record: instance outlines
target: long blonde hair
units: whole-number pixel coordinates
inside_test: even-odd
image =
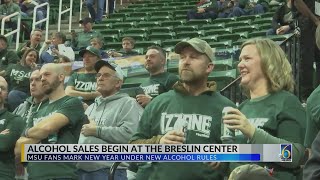
[[[267,78],[268,86],[268,93],[276,92],[282,90],[293,92],[294,88],[294,81],[291,66],[284,52],[278,44],[273,41],[269,39],[258,38],[254,38],[244,42],[241,47],[241,51],[246,45],[255,45],[256,48],[261,59],[261,67],[262,71]],[[244,86],[245,94],[249,97],[248,90],[247,93]]]

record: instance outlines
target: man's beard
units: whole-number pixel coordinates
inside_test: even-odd
[[[47,89],[45,89],[44,93],[47,95],[49,95],[55,90],[59,87],[60,83],[58,78],[58,76],[52,84],[49,83],[49,88]]]

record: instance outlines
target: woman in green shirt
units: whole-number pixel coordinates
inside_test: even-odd
[[[296,96],[291,93],[294,88],[294,81],[291,66],[282,49],[274,41],[267,39],[252,39],[245,42],[241,48],[240,61],[238,67],[242,77],[240,84],[245,94],[249,98],[239,106],[239,109],[232,109],[224,118],[224,122],[228,128],[240,131],[236,131],[235,143],[240,144],[244,144],[248,143],[253,144],[292,144],[292,163],[261,163],[261,165],[274,170],[274,177],[283,180],[295,180],[303,161],[305,150],[303,143],[305,129],[306,115],[301,103]],[[231,170],[241,164],[239,163],[231,163]]]
[[[19,63],[11,65],[7,68],[5,77],[8,83],[9,83],[9,87],[10,91],[8,95],[8,102],[9,110],[12,111],[22,103],[23,103],[25,99],[29,96],[30,92],[29,83],[29,79],[32,71],[36,66],[36,62],[38,62],[38,52],[34,49],[30,49],[26,50]]]

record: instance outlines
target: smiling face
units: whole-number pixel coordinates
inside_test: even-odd
[[[255,88],[260,84],[262,84],[262,82],[266,81],[266,77],[262,70],[261,61],[261,59],[257,49],[255,45],[250,44],[243,47],[239,58],[240,62],[238,65],[239,70],[242,78],[241,79],[241,85],[242,85],[250,89],[254,89]]]
[[[35,62],[36,64],[37,56],[38,56],[36,51],[31,51],[29,52],[28,52],[25,58],[25,64],[28,66],[32,66]]]
[[[205,54],[200,53],[190,46],[188,46],[182,50],[180,54],[179,67],[179,72],[180,78],[183,82],[188,83],[192,83],[206,80],[209,74],[213,69],[213,65],[212,63]]]

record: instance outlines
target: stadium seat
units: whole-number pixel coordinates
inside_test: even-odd
[[[148,19],[147,18],[149,17],[145,16],[147,17],[127,17],[125,20],[125,22],[134,22],[147,21]]]
[[[186,17],[188,10],[175,10],[173,13],[173,14],[176,18],[177,15],[185,15]]]
[[[210,24],[204,25],[199,29],[204,30],[211,30],[223,28],[225,27],[225,23],[216,23],[214,24]]]
[[[129,13],[113,13],[109,15],[109,18],[112,19],[117,18],[121,18],[126,19],[124,18],[128,17]]]
[[[178,43],[184,40],[187,40],[191,38],[186,38],[184,39],[175,39],[162,41],[162,47],[165,48],[174,46]]]
[[[187,4],[184,2],[172,2],[167,4],[169,6],[182,6]]]
[[[186,13],[185,15],[176,15],[174,18],[174,20],[185,20],[187,17]]]
[[[94,24],[93,27],[94,30],[104,30],[108,29],[113,28],[113,24]]]
[[[251,23],[254,24],[271,24],[272,22],[272,17],[270,18],[260,18],[256,19]]]
[[[210,47],[213,48],[223,48],[223,49],[232,47],[232,40],[229,40],[227,41],[213,42],[209,42]]]
[[[133,12],[129,14],[129,17],[144,17],[149,16],[149,13],[147,12],[140,11],[142,12],[138,11],[140,12]]]
[[[161,41],[159,40],[154,40],[152,41],[136,41],[135,46],[135,48],[142,48],[146,49],[150,46],[154,45],[161,46]]]
[[[213,36],[208,36],[200,37],[200,39],[201,39],[207,42],[207,43],[216,42],[217,42],[217,35],[211,35]]]
[[[148,28],[160,26],[160,23],[157,21],[142,21],[138,23],[137,27],[142,28]]]
[[[139,41],[143,41],[147,40],[147,35],[144,33],[124,33],[126,34],[122,34],[120,38],[127,37],[132,37],[134,40]]]
[[[149,35],[149,40],[159,40],[163,41],[169,39],[175,39],[176,35],[174,32],[171,32],[167,33],[153,33]]]
[[[177,8],[176,6],[164,6],[158,9],[161,9],[161,11],[167,11],[171,13],[172,15],[174,10],[175,11]]]
[[[121,9],[117,12],[122,13],[128,13],[135,12],[136,8],[123,8],[125,9]]]
[[[171,11],[163,11],[161,8],[161,11],[155,11],[150,14],[151,18],[153,16],[172,16],[172,15]]]
[[[166,27],[157,27],[151,28],[149,29],[151,34],[154,33],[168,33],[173,32],[173,26],[168,26]]]
[[[149,20],[152,21],[159,21],[168,20],[172,20],[173,18],[171,15],[169,16],[151,16]]]
[[[98,31],[103,35],[118,35],[119,36],[123,31],[123,29],[107,29],[103,30]]]
[[[191,38],[198,37],[203,37],[204,35],[204,31],[202,30],[198,30],[200,31],[186,31],[178,32],[177,31],[176,36],[178,39],[189,38],[187,37]]]
[[[235,69],[230,69],[232,70],[220,71],[212,71],[209,76],[208,79],[210,81],[216,81],[218,85],[218,89],[222,89],[220,88],[224,87],[237,77],[237,70]]]
[[[136,22],[120,22],[118,23],[113,23],[112,26],[113,29],[126,29],[136,27]]]
[[[186,23],[186,20],[172,20],[168,21],[162,21],[161,24],[163,27],[169,26],[173,26],[173,27],[182,25]]]
[[[213,24],[220,23],[227,23],[232,22],[236,20],[237,19],[233,17],[231,18],[218,18],[212,21],[214,22],[212,22]]]
[[[260,31],[264,30],[268,30],[272,28],[272,24],[270,23],[265,24],[257,25],[257,26]]]
[[[252,21],[250,20],[245,20],[241,21],[229,22],[225,24],[225,27],[237,27],[246,25],[250,25]]]
[[[139,34],[137,33],[144,34],[142,33],[148,34],[149,30],[148,28],[132,28],[128,29],[124,32],[129,33],[134,33]]]
[[[129,4],[127,8],[140,8],[148,6],[145,4]]]
[[[174,27],[174,30],[177,34],[178,32],[193,31],[197,31],[198,30],[198,26],[196,25],[187,26],[183,25],[179,25],[181,26]]]
[[[113,49],[118,51],[119,50],[122,48],[122,42],[114,42],[110,43],[112,42],[108,42],[104,45],[103,49],[108,50]]]
[[[233,28],[220,28],[218,29],[214,29],[205,31],[205,35],[208,36],[214,35],[225,34],[231,34],[233,32],[232,29]]]
[[[272,12],[265,12],[267,13],[260,14],[261,18],[274,17],[272,16],[276,13]]]
[[[119,35],[103,35],[103,38],[105,42],[119,42]]]
[[[192,19],[186,22],[187,25],[198,25],[199,27],[203,25],[209,24],[213,21],[210,19]]]
[[[227,58],[229,59],[217,60],[214,62],[214,71],[222,71],[229,70],[233,68],[234,62],[232,58]]]
[[[253,21],[254,20],[261,17],[259,16],[261,15],[248,15],[244,16],[236,17],[236,21],[251,20]]]
[[[101,24],[105,24],[118,22],[122,22],[124,18],[114,18],[110,19],[103,19],[101,23]]]
[[[234,27],[232,30],[233,33],[242,32],[250,32],[258,30],[258,26],[251,25],[247,25],[247,26]]]
[[[221,41],[228,40],[236,41],[241,38],[240,34],[224,34],[222,35],[218,35],[217,37],[217,41]]]
[[[266,31],[264,30],[262,31],[258,31],[252,32],[248,34],[248,38],[263,37],[267,36],[266,35]]]

